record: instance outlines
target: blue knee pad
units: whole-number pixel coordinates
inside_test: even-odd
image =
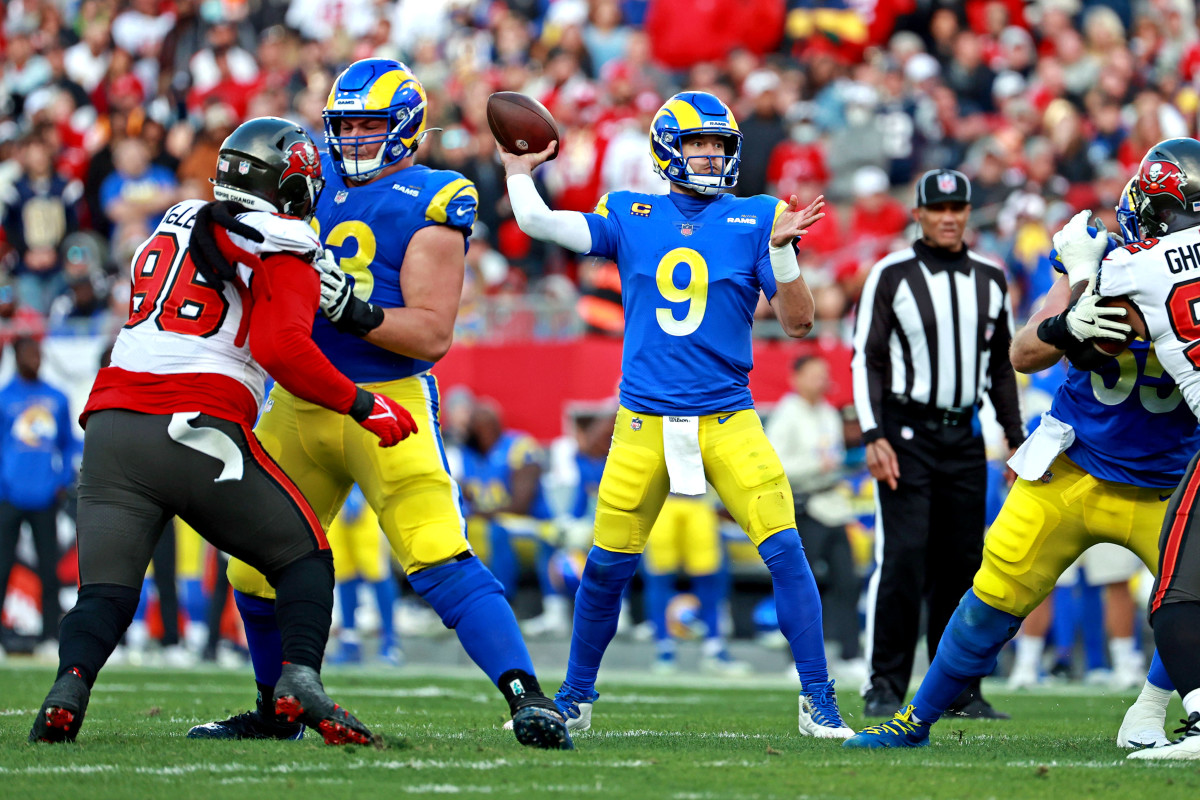
[[[419,571],[407,576],[411,585],[433,608],[448,628],[455,628],[462,619],[463,613],[483,594],[504,594],[504,587],[478,558],[472,557],[461,561],[455,561]]]
[[[956,609],[938,645],[937,656],[950,673],[972,678],[987,675],[994,670],[998,656],[1004,646],[1018,631],[1022,622],[1021,618],[994,608],[982,601],[972,590],[968,590]]]
[[[410,585],[431,605],[448,628],[454,629],[469,657],[496,683],[502,675],[515,668],[533,676],[534,668],[510,605],[505,598],[501,584],[478,558],[472,557],[416,572],[409,576]]]

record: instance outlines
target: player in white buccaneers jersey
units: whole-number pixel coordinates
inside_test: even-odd
[[[215,195],[224,202],[187,201],[174,206],[133,258],[131,315],[115,342],[112,364],[99,372],[81,419],[86,433],[78,503],[79,600],[61,624],[58,677],[35,719],[29,740],[56,742],[76,739],[96,677],[132,619],[146,569],[165,522],[177,514],[217,547],[258,567],[274,585],[286,667],[275,689],[270,717],[312,726],[331,744],[372,743],[372,732],[324,694],[319,672],[331,621],[334,587],[332,560],[320,522],[296,487],[265,453],[252,431],[267,372],[296,395],[346,414],[380,438],[380,446],[393,446],[416,429],[409,413],[388,398],[362,390],[334,368],[311,340],[311,324],[319,303],[319,273],[295,254],[318,252],[318,241],[302,218],[311,213],[322,185],[319,158],[306,132],[284,119],[263,118],[244,123],[223,143],[218,159]]]
[[[1133,183],[1134,207],[1146,238],[1113,251],[1102,263],[1094,289],[1100,297],[1127,297],[1136,312],[1127,319],[1136,332],[1151,340],[1160,362],[1177,384],[1193,413],[1200,417],[1200,141],[1188,138],[1168,139],[1152,147],[1143,159]],[[1150,608],[1150,618],[1158,651],[1167,673],[1182,698],[1187,718],[1178,732],[1184,735],[1174,743],[1131,753],[1132,759],[1200,759],[1200,612],[1200,531],[1193,537],[1192,528],[1200,528],[1200,470],[1196,469],[1200,455],[1193,458],[1169,502],[1160,536],[1160,560]]]

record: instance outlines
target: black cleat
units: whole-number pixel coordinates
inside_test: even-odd
[[[282,674],[275,688],[275,713],[291,723],[300,722],[319,732],[328,745],[354,744],[367,745],[375,743],[375,737],[366,726],[334,702],[325,692],[318,672],[312,668],[293,664],[284,664]]]
[[[57,679],[43,703],[36,717],[28,739],[31,742],[57,743],[74,741],[82,724],[90,697],[90,690],[79,671],[72,668]]]
[[[977,688],[967,688],[946,711],[947,715],[973,719],[1011,720],[1010,714],[996,710],[982,695]]]
[[[871,686],[864,697],[864,717],[892,717],[901,710],[901,699],[888,688],[876,684]]]
[[[304,725],[300,723],[291,723],[267,719],[259,709],[235,715],[227,719],[196,726],[188,731],[186,738],[240,740],[298,740],[303,737]]]
[[[571,750],[575,749],[564,718],[550,698],[540,695],[522,697],[512,719],[514,735],[521,745],[543,749]]]

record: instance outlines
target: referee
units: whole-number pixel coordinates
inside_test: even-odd
[[[914,216],[922,235],[911,247],[890,254],[873,266],[865,283],[856,320],[852,366],[854,399],[867,449],[867,463],[877,487],[875,555],[877,566],[868,586],[867,639],[871,678],[865,694],[865,716],[892,716],[908,691],[923,603],[927,605],[927,640],[930,660],[947,623],[981,563],[987,484],[986,455],[977,411],[987,390],[1011,449],[1024,441],[1015,377],[1008,354],[1012,333],[1011,310],[1003,268],[969,250],[963,237],[972,205],[969,178],[955,170],[932,170],[918,180]],[[983,718],[1008,718],[982,699],[977,682],[958,698],[950,713]]]

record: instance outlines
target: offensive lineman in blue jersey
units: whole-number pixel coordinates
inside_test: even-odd
[[[531,660],[501,586],[471,550],[466,539],[459,487],[449,475],[438,419],[440,394],[429,368],[449,350],[461,291],[467,242],[479,198],[473,184],[456,172],[432,170],[413,161],[425,131],[427,98],[423,87],[405,65],[387,59],[366,59],[352,64],[335,80],[324,114],[328,152],[322,159],[330,181],[315,212],[317,230],[327,249],[322,262],[322,316],[316,319],[312,337],[332,362],[355,382],[392,398],[421,420],[403,450],[381,450],[340,420],[276,386],[256,429],[266,449],[295,482],[327,528],[355,482],[361,487],[411,585],[457,634],[468,654],[508,700],[518,742],[547,749],[573,749],[563,718],[539,687]],[[261,575],[242,562],[230,560],[229,576],[245,626],[260,693],[267,697],[281,666],[273,612],[273,595]],[[214,738],[298,738],[298,733],[262,714],[260,709],[193,729],[188,736]]]
[[[758,549],[771,573],[784,634],[788,638],[802,683],[799,724],[802,734],[841,739],[853,734],[841,719],[825,660],[819,595],[796,529],[790,487],[753,407],[747,376],[752,366],[752,320],[759,294],[764,292],[788,336],[807,335],[813,320],[813,299],[799,272],[793,243],[823,214],[821,196],[803,209],[794,195],[787,204],[765,196],[738,198],[723,192],[736,185],[743,137],[730,110],[715,95],[686,91],[669,99],[655,115],[648,137],[654,166],[672,185],[668,196],[616,191],[602,198],[593,214],[550,210],[535,191],[530,172],[554,153],[555,142],[542,152],[517,156],[500,147],[513,212],[523,232],[578,252],[614,260],[620,269],[625,325],[620,401],[613,441],[599,489],[593,544],[577,595],[567,675],[555,699],[573,731],[589,728],[599,663],[616,630],[621,595],[633,574],[667,493],[704,494],[706,478]]]
[[[1017,632],[1023,619],[1046,598],[1062,572],[1093,543],[1109,542],[1129,548],[1153,571],[1158,571],[1159,532],[1169,499],[1200,444],[1200,430],[1181,393],[1159,363],[1149,342],[1137,340],[1117,358],[1102,355],[1092,347],[1092,339],[1123,339],[1130,327],[1119,320],[1125,310],[1101,307],[1089,289],[1071,306],[1071,286],[1094,279],[1101,259],[1116,246],[1105,231],[1087,227],[1091,211],[1081,211],[1054,238],[1062,273],[1026,326],[1014,338],[1010,352],[1014,368],[1030,374],[1055,365],[1065,354],[1071,365],[1039,427],[1009,463],[1019,475],[985,540],[983,563],[942,636],[934,661],[911,703],[885,723],[868,728],[845,742],[844,747],[926,747],[931,727],[970,680],[991,673],[1002,646]],[[1126,716],[1117,740],[1123,747],[1152,746],[1168,743],[1163,731],[1166,703],[1174,688],[1156,655],[1142,697]],[[1142,239],[1127,187],[1117,211],[1125,243]]]

